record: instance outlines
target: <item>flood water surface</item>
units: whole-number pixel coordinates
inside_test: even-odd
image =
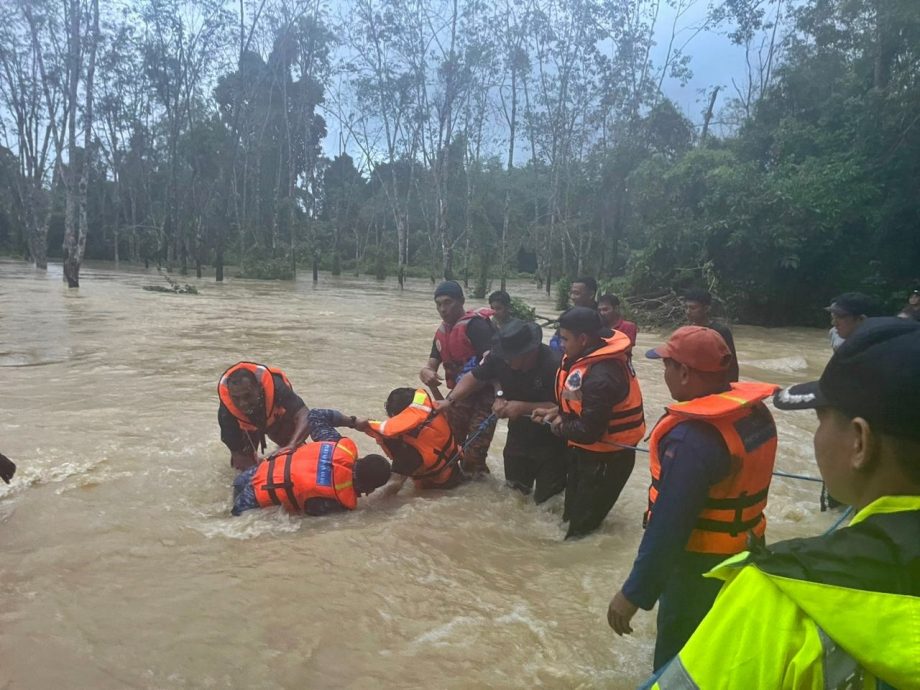
[[[395,386],[415,385],[438,322],[428,281],[415,280],[400,292],[394,282],[322,275],[319,282],[197,281],[199,296],[145,292],[141,286],[164,283],[156,273],[89,266],[78,291],[64,288],[59,265],[44,273],[8,260],[0,265],[0,449],[20,465],[12,485],[0,484],[0,683],[1,688],[625,688],[636,687],[651,671],[655,612],[638,612],[632,637],[619,638],[606,626],[606,604],[628,573],[639,541],[649,476],[642,454],[623,494],[599,532],[574,543],[562,543],[561,496],[540,507],[503,487],[501,455],[507,427],[500,423],[488,457],[493,476],[449,493],[419,494],[407,486],[395,498],[372,495],[353,513],[322,518],[294,518],[274,509],[229,516],[233,472],[217,426],[216,378],[231,364],[245,358],[281,367],[307,404],[380,419],[386,394]],[[819,330],[735,328],[742,377],[785,384],[817,378],[831,352]],[[818,513],[819,484],[777,477],[770,495],[768,540],[818,534],[838,516]],[[776,468],[815,476],[810,437],[816,424],[812,413],[775,413],[781,440]],[[668,399],[660,363],[635,357],[651,428]],[[508,287],[544,314],[554,313],[549,302],[529,283]],[[664,334],[641,329],[638,351],[658,344]],[[373,452],[374,443],[355,433],[360,450]]]

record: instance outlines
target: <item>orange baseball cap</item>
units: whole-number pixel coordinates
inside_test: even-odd
[[[646,357],[654,359],[672,359],[692,369],[704,372],[714,372],[727,370],[731,362],[731,353],[726,343],[719,333],[712,329],[700,326],[687,326],[676,329],[666,343],[647,352]]]

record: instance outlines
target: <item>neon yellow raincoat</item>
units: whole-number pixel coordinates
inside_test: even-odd
[[[920,496],[885,496],[859,511],[848,527],[822,537],[784,541],[757,552],[739,554],[716,567],[707,575],[727,580],[711,610],[686,645],[651,687],[669,690],[732,688],[747,690],[796,690],[920,688]]]

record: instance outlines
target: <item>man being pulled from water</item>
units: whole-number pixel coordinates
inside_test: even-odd
[[[493,333],[493,328],[488,318],[491,314],[490,310],[465,311],[462,287],[456,281],[444,281],[436,289],[434,295],[435,303],[442,322],[435,335],[428,362],[419,372],[420,380],[435,392],[442,381],[436,372],[443,363],[447,387],[452,390],[461,374],[469,371],[483,356],[490,346]],[[490,388],[484,388],[451,408],[447,415],[456,439],[465,439],[476,431],[482,422],[490,415],[495,392]],[[464,449],[463,470],[470,475],[489,473],[485,458],[495,429],[493,425],[484,430]]]
[[[292,449],[280,449],[255,466],[241,472],[234,481],[234,503],[232,512],[235,516],[247,510],[281,505],[289,512],[314,516],[355,509],[358,496],[369,494],[389,481],[391,470],[388,461],[380,455],[372,454],[360,457],[353,441],[340,435],[335,427],[342,426],[351,428],[366,427],[368,421],[346,416],[339,411],[327,409],[314,409],[309,412],[312,442],[302,444]]]
[[[239,362],[225,371],[220,378],[218,388],[220,403],[218,418],[221,431],[221,439],[231,452],[231,465],[239,471],[254,466],[259,460],[259,451],[265,449],[265,436],[278,445],[280,450],[291,450],[305,440],[309,432],[308,410],[301,398],[295,394],[287,376],[279,369],[250,362]]]
[[[708,576],[726,581],[714,605],[677,657],[652,682],[655,688],[765,688],[785,690],[920,688],[920,380],[920,324],[892,318],[870,318],[834,353],[818,381],[796,385],[775,395],[773,404],[780,409],[815,409],[819,423],[813,440],[817,465],[830,491],[857,511],[849,526],[818,537],[793,539],[743,553],[719,565]]]
[[[776,385],[757,383],[728,383],[731,352],[717,331],[698,326],[677,328],[666,344],[648,352],[647,357],[664,359],[664,380],[674,400],[649,437],[651,481],[643,538],[630,575],[609,604],[608,622],[619,635],[631,632],[630,621],[639,607],[649,611],[658,600],[657,633],[653,667],[658,670],[677,653],[709,610],[720,586],[702,575],[727,557],[745,550],[749,535],[762,542],[766,521],[763,514],[775,460],[777,436],[773,418],[762,401],[776,392]]]
[[[388,419],[382,422],[365,420],[357,420],[357,428],[374,438],[392,461],[392,472],[402,476],[391,484],[397,490],[407,478],[412,478],[417,489],[450,489],[461,483],[463,478],[459,465],[462,452],[452,432],[446,415],[438,413],[434,408],[434,403],[426,390],[405,387],[392,390],[384,404]]]
[[[561,357],[542,342],[542,329],[535,323],[511,319],[493,338],[491,349],[485,360],[458,383],[447,400],[439,402],[440,409],[446,409],[486,386],[497,385],[502,394],[495,399],[492,409],[497,417],[509,419],[508,434],[503,453],[506,483],[525,494],[533,492],[535,503],[541,503],[566,488],[566,472],[565,441],[552,433],[549,427],[532,421],[529,417],[534,410],[552,406],[555,395],[555,377]]]
[[[565,352],[556,379],[555,396],[558,407],[537,409],[533,414],[533,420],[549,422],[553,431],[568,442],[568,471],[563,520],[569,521],[567,539],[588,534],[599,526],[615,503],[633,468],[635,460],[634,446],[641,440],[645,429],[641,391],[627,357],[632,346],[628,337],[620,331],[605,339],[600,335],[602,327],[596,310],[585,307],[572,307],[559,317],[560,335]]]

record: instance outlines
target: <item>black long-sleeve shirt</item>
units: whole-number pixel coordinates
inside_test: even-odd
[[[582,409],[580,415],[564,414],[560,429],[560,435],[570,441],[581,444],[591,444],[600,440],[606,433],[614,406],[623,401],[629,395],[629,375],[623,363],[613,360],[601,360],[591,366],[581,383],[581,397]],[[590,350],[583,355],[589,354],[594,350]]]

